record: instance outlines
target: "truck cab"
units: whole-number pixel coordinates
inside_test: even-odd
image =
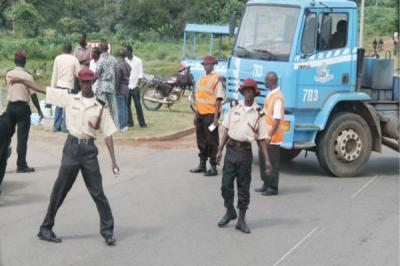
[[[262,92],[256,101],[262,106],[268,91],[264,85],[264,76],[271,71],[276,72],[279,78],[279,86],[284,96],[285,119],[290,125],[286,130],[281,150],[284,157],[293,158],[302,150],[315,151],[322,167],[334,176],[352,176],[360,172],[368,161],[371,150],[381,151],[381,132],[377,113],[366,103],[372,98],[360,89],[360,77],[362,54],[358,48],[358,14],[356,2],[340,0],[317,1],[303,0],[291,0],[283,2],[278,0],[252,0],[247,3],[236,38],[231,57],[228,61],[227,80],[227,94],[229,98],[237,99],[241,97],[238,90],[243,80],[250,77],[256,80]]]

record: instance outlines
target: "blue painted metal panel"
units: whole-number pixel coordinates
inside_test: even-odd
[[[303,8],[318,7],[324,7],[324,5],[333,8],[357,8],[357,4],[353,1],[343,0],[326,0],[322,1],[302,0],[287,0],[283,2],[284,1],[278,0],[251,0],[247,2],[249,3],[247,4],[269,4],[290,5],[299,6]]]

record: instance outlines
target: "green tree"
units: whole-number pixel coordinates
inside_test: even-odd
[[[14,30],[17,35],[22,35],[28,37],[34,37],[38,35],[40,27],[43,21],[42,17],[39,14],[35,7],[32,4],[24,3],[19,5],[14,9],[13,14],[14,26]]]

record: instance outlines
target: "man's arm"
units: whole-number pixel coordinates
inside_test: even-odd
[[[12,77],[10,77],[10,83],[11,85],[21,83],[19,84],[23,84],[33,90],[37,92],[44,93],[45,95],[47,87],[46,86],[34,81],[23,79]]]
[[[53,67],[53,69],[51,81],[51,85],[49,86],[54,87],[58,84],[56,84],[58,75],[58,69],[56,60],[54,60]]]
[[[113,140],[112,136],[110,136],[105,138],[105,143],[108,149],[112,162],[112,170],[115,174],[115,171],[119,172],[119,168],[116,162],[114,148]]]
[[[221,140],[220,145],[218,148],[218,150],[216,156],[216,160],[218,165],[220,164],[222,157],[222,152],[224,148],[224,147],[227,142],[229,138],[228,132],[225,128],[224,133]]]
[[[219,125],[219,111],[221,106],[222,100],[222,98],[217,98],[216,100],[215,107],[214,118],[213,122],[216,127]]]
[[[31,95],[32,102],[33,104],[37,110],[40,117],[43,118],[43,114],[40,106],[38,98],[36,93],[35,93]]]
[[[262,140],[258,140],[257,143],[262,155],[262,158],[264,158],[265,169],[265,173],[266,175],[270,175],[272,167],[271,166],[271,165],[268,154],[267,149],[266,141],[263,138]],[[261,161],[260,163],[262,163]]]

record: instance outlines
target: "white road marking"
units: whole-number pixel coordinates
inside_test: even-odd
[[[356,192],[350,197],[353,198],[354,198],[359,194],[373,182],[380,176],[377,175],[371,179],[362,187]]]
[[[315,233],[319,228],[320,227],[316,227],[311,231],[304,237],[294,246],[284,255],[277,261],[273,264],[273,266],[277,266],[279,264],[294,251],[301,245],[309,238],[311,237],[311,235]]]

